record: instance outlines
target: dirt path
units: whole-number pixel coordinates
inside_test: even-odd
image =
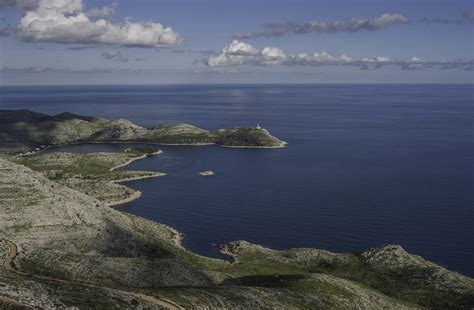
[[[104,287],[92,284],[80,282],[70,281],[62,279],[58,279],[44,276],[30,275],[35,278],[51,281],[67,284],[77,285],[84,286],[92,288],[109,290],[109,291],[137,298],[150,303],[172,310],[180,310],[185,309],[180,306],[169,300],[139,293],[132,292],[115,289],[114,288]],[[28,275],[20,271],[16,268],[14,264],[14,260],[18,254],[18,248],[16,244],[8,240],[3,239],[9,246],[10,250],[7,256],[4,260],[3,265],[6,271],[16,273],[22,275]]]
[[[16,268],[14,266],[13,262],[16,257],[18,253],[18,250],[16,244],[8,240],[4,239],[3,239],[8,245],[10,249],[10,250],[7,256],[4,260],[3,265],[6,271],[13,272],[17,272]]]

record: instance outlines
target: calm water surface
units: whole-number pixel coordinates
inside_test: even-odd
[[[126,168],[167,172],[167,177],[129,182],[128,185],[143,192],[142,198],[121,208],[128,212],[171,225],[184,233],[186,247],[201,254],[216,256],[216,244],[243,239],[275,248],[314,247],[337,251],[352,251],[387,243],[400,244],[409,251],[423,256],[450,269],[474,276],[474,174],[474,88],[466,85],[230,85],[226,86],[205,85],[201,86],[125,86],[0,88],[0,109],[26,108],[52,114],[65,111],[110,118],[126,118],[145,126],[161,123],[189,123],[208,129],[236,126],[254,126],[258,123],[289,143],[288,148],[273,150],[230,149],[216,147],[164,146],[162,155],[133,163]],[[61,149],[77,152],[94,151],[120,151],[128,145],[72,145]],[[196,174],[203,170],[214,170],[215,177],[201,177]]]

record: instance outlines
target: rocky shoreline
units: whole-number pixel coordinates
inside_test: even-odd
[[[162,153],[162,151],[161,150],[148,154],[146,154],[133,158],[126,162],[122,164],[117,165],[109,169],[111,170],[108,171],[113,171],[126,166],[134,162],[148,157],[155,156],[156,156]],[[121,181],[116,181],[119,182]]]
[[[73,154],[69,153],[52,153],[21,157],[0,155],[0,240],[0,258],[4,261],[0,272],[0,308],[11,307],[62,309],[73,307],[111,309],[180,309],[184,308],[209,309],[421,309],[471,309],[474,305],[474,279],[447,270],[416,255],[410,254],[398,245],[386,245],[355,253],[334,253],[320,249],[302,248],[275,250],[244,241],[236,241],[220,246],[220,252],[232,258],[232,262],[201,256],[186,250],[182,244],[183,235],[174,228],[119,211],[112,207],[139,197],[141,193],[117,183],[165,175],[157,172],[117,170],[134,161],[159,152],[153,149],[139,148],[125,152]]]

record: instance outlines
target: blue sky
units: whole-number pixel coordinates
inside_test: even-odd
[[[1,60],[0,84],[5,85],[40,84],[223,83],[471,83],[474,79],[474,1],[406,0],[329,1],[277,0],[230,1],[220,0],[125,1],[83,0],[0,0]],[[122,27],[128,22],[129,28]]]

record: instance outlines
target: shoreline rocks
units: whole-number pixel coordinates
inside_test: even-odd
[[[199,175],[204,176],[212,176],[216,174],[212,171],[208,170],[206,171],[199,172]]]

